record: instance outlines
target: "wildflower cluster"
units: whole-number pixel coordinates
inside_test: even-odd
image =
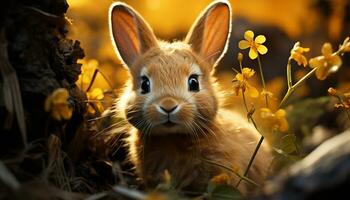
[[[251,85],[250,80],[255,74],[255,71],[251,68],[242,68],[243,54],[239,53],[238,55],[238,59],[240,66],[240,71],[234,70],[237,71],[233,80],[234,84],[233,89],[236,95],[242,95],[247,114],[249,120],[261,134],[261,137],[250,160],[241,180],[246,176],[257,153],[264,139],[262,132],[260,130],[260,126],[265,127],[265,130],[269,130],[273,132],[287,132],[289,129],[289,124],[287,118],[287,112],[283,108],[286,102],[296,89],[314,74],[318,80],[324,80],[333,73],[337,72],[342,64],[342,60],[341,56],[345,53],[350,51],[350,39],[346,38],[337,51],[333,51],[332,45],[328,43],[323,44],[321,51],[322,55],[309,59],[304,54],[309,52],[311,48],[302,47],[300,42],[296,42],[291,50],[286,69],[288,89],[278,107],[273,109],[269,105],[268,100],[273,94],[266,89],[263,70],[260,55],[264,55],[268,52],[268,48],[263,45],[266,41],[266,37],[263,35],[259,35],[254,39],[254,32],[249,30],[244,33],[244,40],[242,40],[238,43],[238,47],[243,50],[249,48],[249,58],[253,60],[257,59],[257,63],[259,68],[262,85],[262,90],[260,94],[265,97],[265,106],[259,109],[260,117],[264,123],[260,125],[257,124],[254,118],[255,107],[253,104],[252,109],[248,109],[247,100],[244,93],[248,93],[250,97],[258,97],[259,93],[257,89]],[[350,121],[350,115],[348,111],[350,108],[350,93],[340,93],[333,88],[328,89],[329,94],[338,98],[339,102],[335,106],[337,109],[345,109]],[[297,65],[305,67],[309,66],[310,70],[294,83],[292,79],[292,61],[295,61]],[[219,175],[213,178],[213,182],[224,182],[226,175]],[[237,185],[238,187],[240,180]]]

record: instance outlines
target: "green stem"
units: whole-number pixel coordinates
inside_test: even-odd
[[[242,92],[242,95],[245,108],[247,113],[249,113],[249,111],[246,100],[245,94],[246,93]],[[248,120],[249,120],[249,119],[248,118]]]
[[[266,88],[266,86],[264,76],[262,69],[262,65],[261,63],[259,53],[257,57],[259,67],[260,75],[263,87],[263,90],[266,92],[267,92]],[[268,98],[267,93],[265,95],[265,101],[266,107],[270,107],[268,105]]]
[[[291,66],[291,62],[292,58],[290,57],[289,57],[287,65],[287,81],[288,89],[292,87],[292,79]]]
[[[314,74],[317,68],[313,68],[312,70],[307,73],[309,74],[307,74],[296,83],[289,88],[288,88],[287,92],[283,98],[279,106],[279,108],[283,107],[286,102],[295,90],[297,88],[308,79]]]
[[[262,134],[260,138],[260,139],[250,159],[247,167],[245,171],[243,176],[246,177],[252,164],[253,164],[253,160],[254,161],[259,149],[260,149],[261,146],[264,140],[264,136]],[[236,187],[238,187],[242,179],[240,179],[237,184]],[[255,125],[255,121],[253,124]]]
[[[234,174],[242,180],[244,180],[253,185],[257,187],[260,187],[260,185],[256,183],[256,182],[252,180],[247,177],[241,175],[235,171],[228,167],[219,163],[217,163],[207,159],[202,158],[200,159],[210,164],[218,166],[225,169]]]
[[[242,95],[244,104],[246,111],[248,114],[248,121],[251,121],[256,130],[260,133],[261,137],[250,159],[247,167],[245,170],[243,178],[244,176],[245,178],[248,173],[258,152],[264,139],[264,137],[259,130],[257,126],[253,117],[248,108],[247,102],[246,100],[244,91],[242,91]],[[264,88],[265,90],[265,84],[261,68],[261,63],[260,65],[259,63],[260,68],[260,72],[262,76],[262,79]],[[238,187],[242,180],[245,180],[242,178],[241,177],[237,183],[236,187]],[[241,72],[242,74],[242,61],[239,61]],[[266,104],[268,105],[267,101],[267,97],[266,100]],[[260,59],[259,62],[260,63]]]
[[[317,69],[318,68],[313,68],[312,70],[307,73],[309,74],[307,74],[296,83],[293,85],[294,90],[295,89],[299,87],[299,86],[313,75]]]
[[[244,91],[242,89],[242,95],[245,108],[247,113],[249,113],[249,111],[246,100]],[[243,72],[242,61],[239,61],[239,62],[241,73],[243,73],[242,70]]]
[[[288,61],[287,68],[287,78],[288,88],[287,92],[283,98],[279,106],[280,107],[284,106],[284,105],[291,95],[295,90],[298,87],[313,75],[317,69],[317,67],[312,69],[312,70],[297,82],[296,84],[292,85],[291,70],[291,58],[292,60],[291,56]],[[343,47],[341,48],[339,48],[338,51],[337,51],[332,54],[333,56],[337,56],[345,52]],[[350,112],[348,115],[350,121]],[[258,57],[258,62],[259,60],[259,55]]]

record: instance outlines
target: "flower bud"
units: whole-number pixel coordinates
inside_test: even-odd
[[[237,58],[239,62],[242,62],[243,58],[243,54],[242,53],[238,53]]]
[[[337,96],[337,90],[331,87],[328,89],[328,94],[332,96]]]

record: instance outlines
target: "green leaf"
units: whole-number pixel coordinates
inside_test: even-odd
[[[208,199],[213,200],[242,200],[244,199],[241,194],[235,187],[228,185],[221,185],[209,184],[207,189],[209,196],[208,194]]]
[[[296,141],[296,136],[293,134],[289,134],[284,136],[281,138],[281,148],[285,153],[290,154],[294,152],[297,152],[298,150],[297,144]]]

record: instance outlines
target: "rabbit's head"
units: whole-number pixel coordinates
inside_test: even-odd
[[[129,89],[124,92],[122,109],[128,121],[142,132],[155,134],[199,132],[207,128],[211,120],[216,114],[218,107],[218,101],[213,87],[214,81],[212,75],[215,67],[226,51],[229,39],[231,26],[231,9],[229,3],[225,1],[216,1],[209,5],[196,20],[183,42],[176,42],[170,43],[158,41],[149,26],[139,14],[126,4],[117,2],[110,7],[110,30],[113,42],[118,56],[130,73],[131,77]]]

